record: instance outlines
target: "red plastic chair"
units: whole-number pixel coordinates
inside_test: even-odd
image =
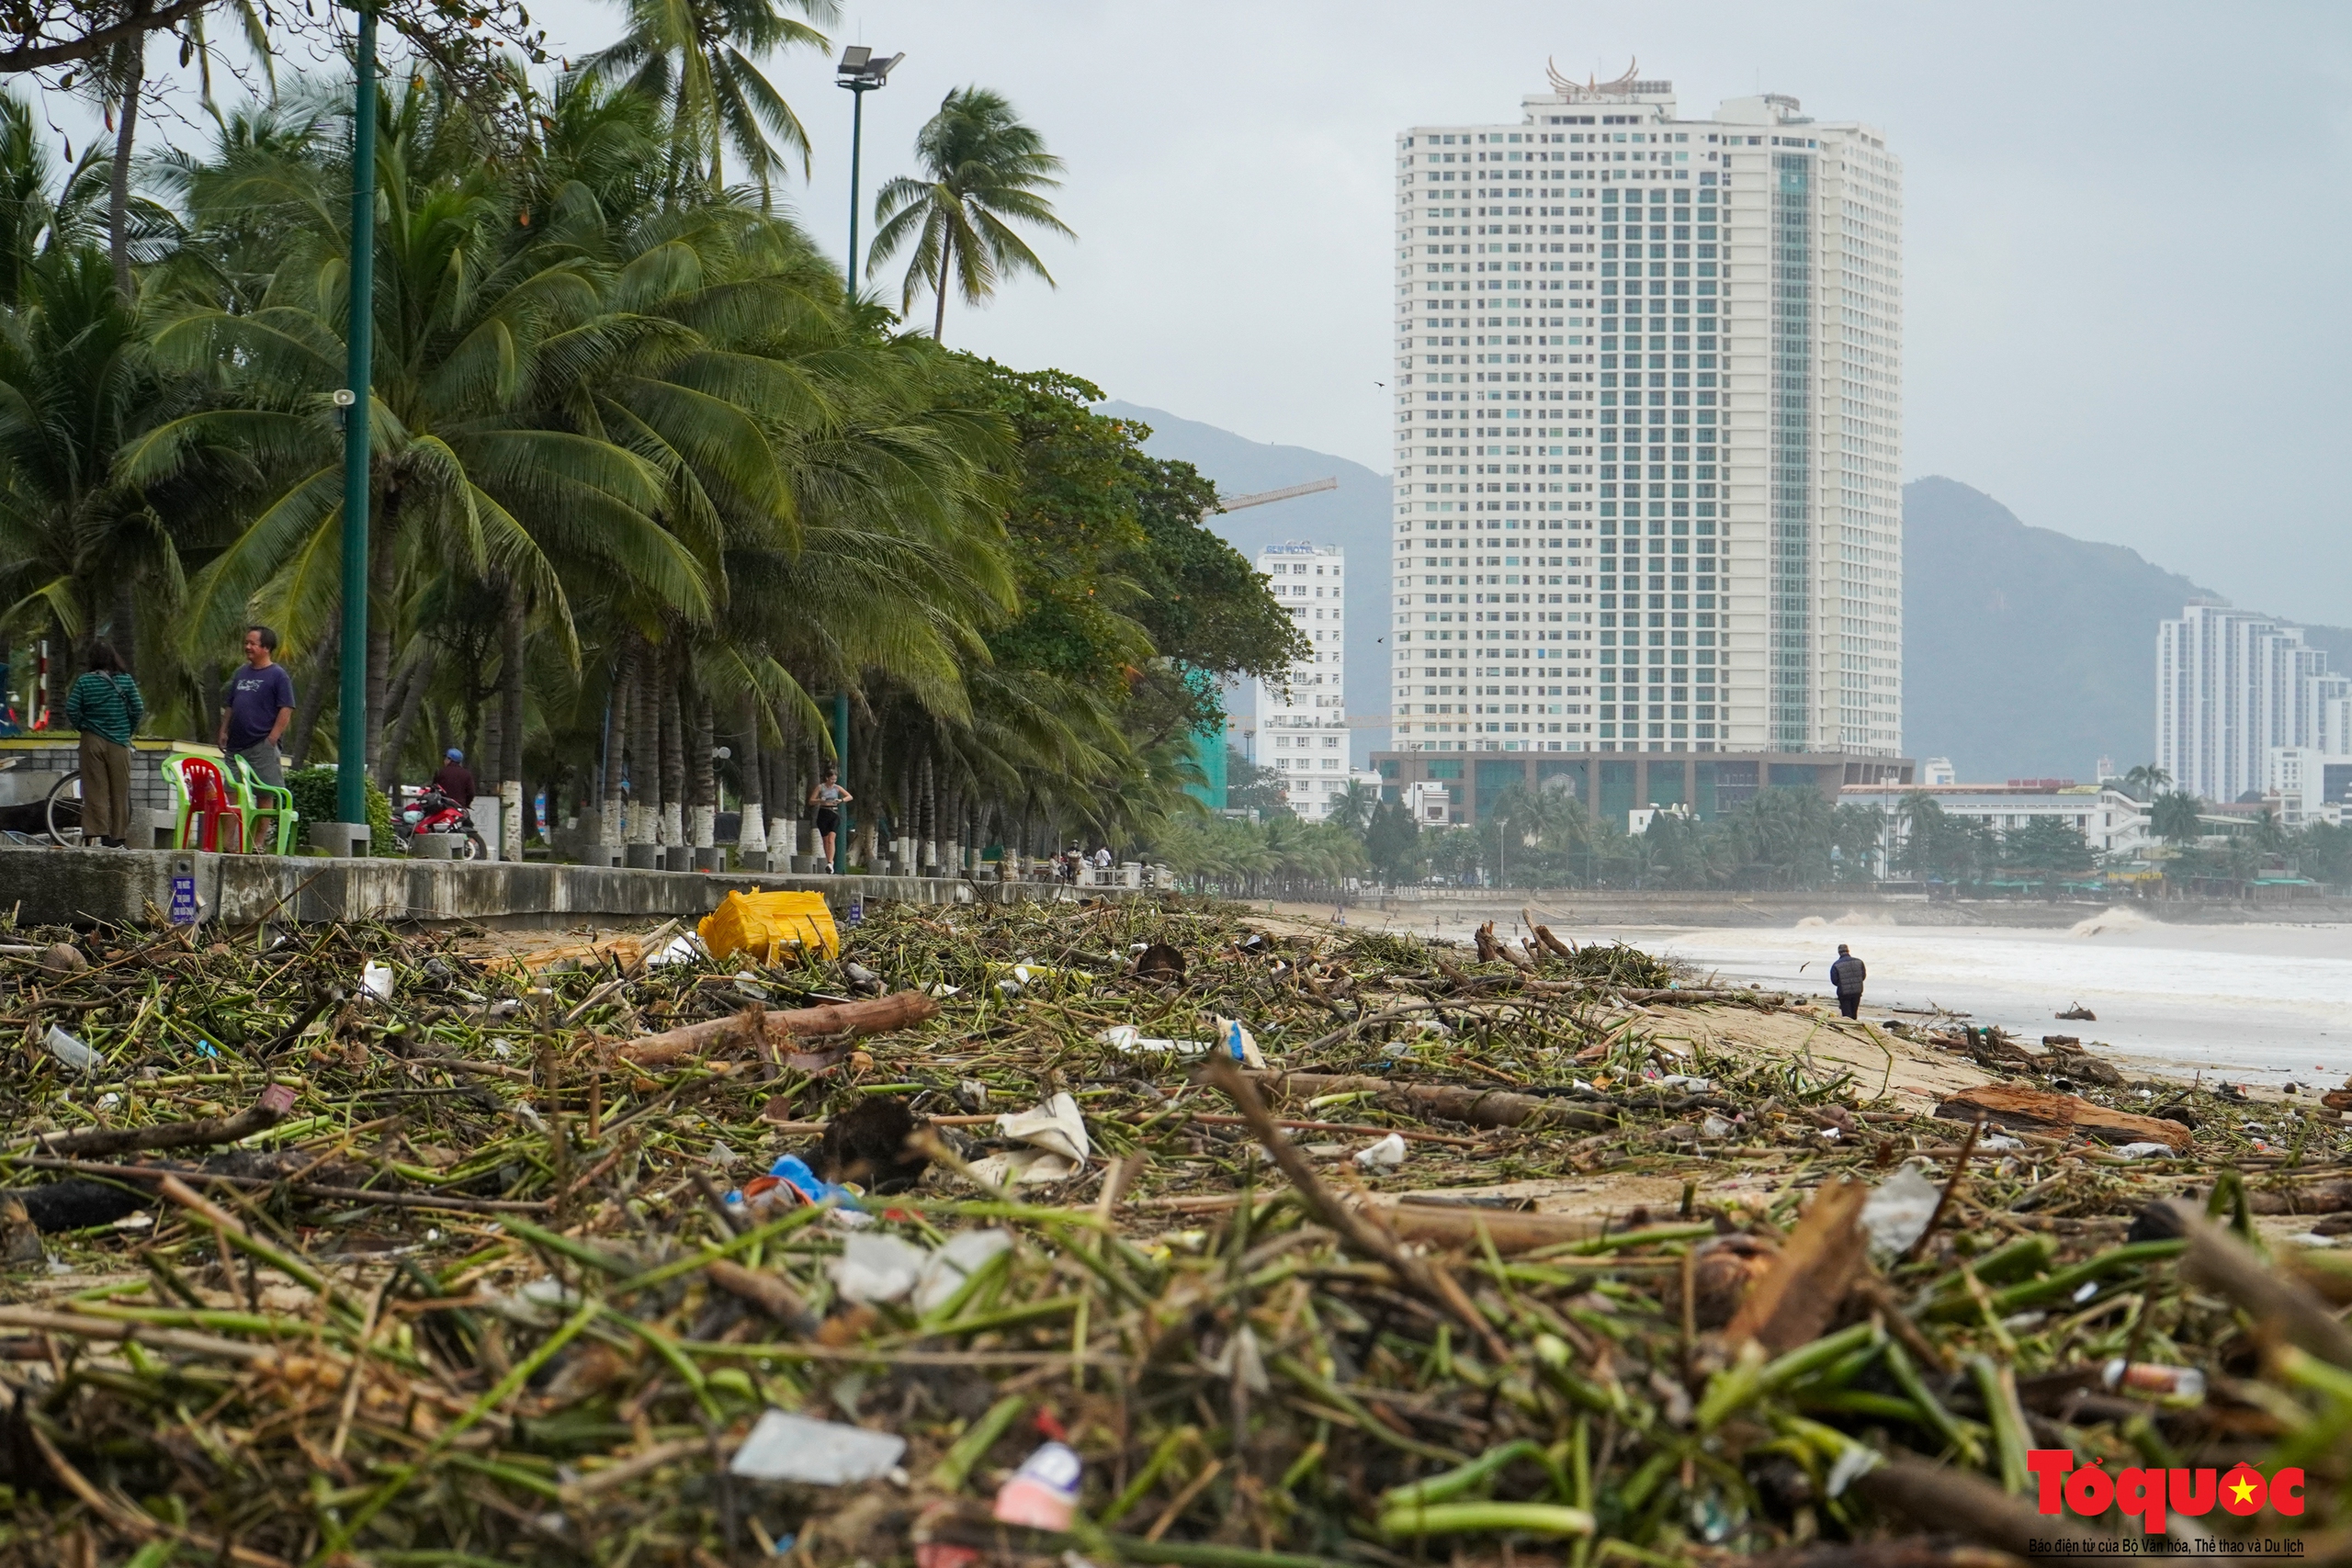
[[[208,758],[175,754],[166,765],[166,774],[180,800],[174,842],[177,848],[217,852],[242,852],[245,846],[245,818],[219,765]]]

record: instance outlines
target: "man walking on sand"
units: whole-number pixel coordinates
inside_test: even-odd
[[[1830,966],[1829,976],[1837,994],[1841,1016],[1849,1019],[1858,1018],[1866,978],[1866,968],[1862,961],[1851,955],[1847,944],[1838,944],[1837,960]]]
[[[294,716],[295,695],[289,675],[272,658],[280,639],[272,628],[258,625],[246,627],[243,643],[246,666],[235,672],[223,691],[218,742],[224,750],[244,759],[263,783],[280,787],[284,782],[277,743]]]

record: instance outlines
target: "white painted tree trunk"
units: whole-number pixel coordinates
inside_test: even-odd
[[[598,825],[598,842],[606,849],[618,849],[624,842],[624,798],[616,791],[605,795]]]
[[[509,779],[500,784],[502,847],[504,859],[522,861],[525,842],[523,785],[519,780]]]
[[[741,808],[738,845],[739,852],[745,855],[766,852],[769,843],[768,829],[763,802],[754,799],[743,801]]]
[[[667,848],[684,844],[684,837],[681,801],[666,799],[662,804],[657,831],[657,841]]]
[[[715,828],[715,807],[707,804],[695,807],[692,821],[692,846],[696,849],[707,849],[716,847]]]

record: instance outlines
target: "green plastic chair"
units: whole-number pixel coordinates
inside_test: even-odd
[[[175,750],[161,763],[161,772],[170,792],[174,811],[174,847],[214,852],[241,852],[246,848],[246,808],[236,797],[233,779],[213,757]]]
[[[245,822],[245,841],[249,851],[290,855],[300,821],[290,789],[263,782],[243,756],[234,756],[232,761],[236,789]]]

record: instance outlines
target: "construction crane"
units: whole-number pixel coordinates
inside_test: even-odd
[[[1339,482],[1335,476],[1265,491],[1221,499],[1215,510],[1219,513],[1227,513],[1317,492],[1338,490]]]

